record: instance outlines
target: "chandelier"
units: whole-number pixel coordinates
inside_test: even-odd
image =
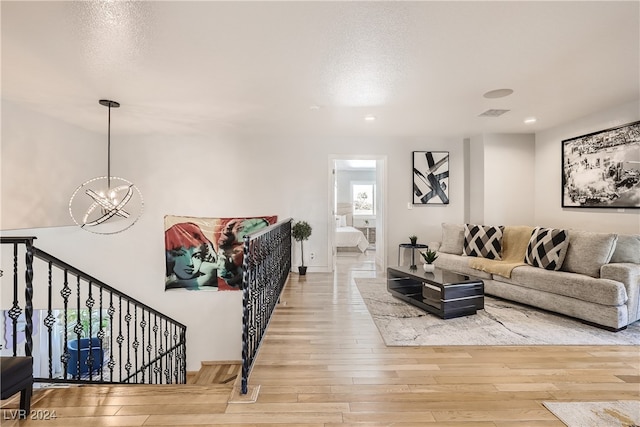
[[[69,202],[69,212],[74,222],[84,230],[99,234],[114,234],[126,230],[136,222],[142,213],[144,204],[140,191],[134,184],[125,179],[111,176],[111,141],[110,137],[111,121],[111,109],[120,107],[119,102],[108,100],[98,100],[101,105],[108,107],[108,116],[107,175],[93,178],[85,182],[75,190]]]

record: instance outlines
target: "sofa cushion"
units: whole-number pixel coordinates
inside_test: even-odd
[[[463,253],[464,235],[464,224],[458,224],[442,223],[442,242],[438,252],[448,253],[456,255],[460,255]]]
[[[463,249],[464,255],[470,256],[481,257],[490,259],[501,260],[502,240],[504,226],[487,226],[471,224],[464,224],[464,240]]]
[[[618,239],[612,256],[610,262],[613,263],[629,263],[640,264],[640,235],[618,235]]]
[[[627,303],[627,294],[624,284],[614,280],[595,278],[589,276],[561,271],[552,271],[530,266],[521,266],[513,270],[510,279],[494,275],[493,279],[499,281],[537,290],[599,304],[611,306],[617,306]],[[553,299],[553,294],[548,296]]]
[[[617,234],[569,230],[569,245],[565,259],[563,264],[561,270],[569,272],[584,274],[593,277],[599,277],[601,266],[608,263],[611,258],[616,245],[617,238]]]
[[[559,270],[563,263],[568,248],[569,242],[567,230],[536,227],[532,233],[525,254],[525,262],[531,266],[543,268],[549,270]]]

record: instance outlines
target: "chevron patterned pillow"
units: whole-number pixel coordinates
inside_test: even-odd
[[[566,255],[569,243],[567,230],[536,227],[533,231],[525,254],[525,262],[533,266],[556,271],[560,269]]]
[[[464,255],[479,257],[497,260],[501,260],[502,242],[504,226],[485,226],[481,225],[465,224],[463,251]]]

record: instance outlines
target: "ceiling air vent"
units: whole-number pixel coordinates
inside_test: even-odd
[[[498,117],[506,113],[511,110],[497,109],[490,109],[486,111],[479,115],[479,117]]]

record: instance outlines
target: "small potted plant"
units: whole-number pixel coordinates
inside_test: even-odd
[[[292,226],[291,233],[292,236],[295,240],[300,242],[301,250],[301,266],[298,267],[299,273],[301,275],[305,275],[307,268],[304,264],[304,254],[303,241],[308,239],[312,232],[312,228],[307,222],[303,221],[298,221]]]
[[[423,267],[426,273],[427,272],[432,272],[434,271],[434,267],[433,263],[438,257],[436,251],[433,251],[429,249],[426,250],[421,252],[420,253],[424,261]]]
[[[417,243],[417,238],[418,240],[417,236],[413,235],[409,237],[410,242],[412,246],[415,246]]]

